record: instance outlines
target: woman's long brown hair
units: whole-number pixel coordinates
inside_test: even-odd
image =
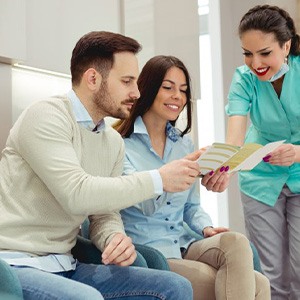
[[[142,116],[149,110],[153,103],[164,79],[167,72],[171,67],[176,67],[182,70],[185,74],[187,86],[186,94],[187,100],[186,104],[187,122],[186,128],[182,131],[181,136],[182,136],[190,131],[192,122],[192,114],[191,91],[191,82],[189,72],[181,60],[173,56],[166,56],[160,55],[152,58],[146,63],[141,72],[138,79],[138,87],[141,95],[133,107],[129,118],[124,120],[120,120],[112,126],[124,137],[129,137],[132,133],[134,129],[134,122],[138,116]],[[169,122],[175,127],[176,120]]]

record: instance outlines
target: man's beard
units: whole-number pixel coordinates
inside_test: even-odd
[[[99,112],[100,113],[106,115],[104,116],[108,116],[119,119],[124,119],[128,118],[130,113],[126,106],[123,107],[127,109],[126,110],[122,109],[123,105],[129,103],[134,103],[134,99],[127,99],[122,101],[118,104],[112,99],[107,87],[107,82],[103,81],[98,91],[94,94],[93,101]]]

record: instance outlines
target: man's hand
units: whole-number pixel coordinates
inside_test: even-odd
[[[195,161],[193,161],[186,159],[181,159],[179,160],[175,160],[163,166],[158,170],[162,178],[163,186],[164,191],[169,192],[180,192],[189,189],[196,179],[199,174],[200,170],[199,164]],[[194,152],[195,153],[189,154],[189,158],[196,158],[198,154]]]
[[[207,150],[208,146],[206,147],[204,147],[191,153],[184,157],[185,159],[193,161],[198,160],[201,155]]]
[[[131,238],[127,236],[122,233],[117,233],[106,246],[102,254],[102,261],[105,265],[109,264],[113,264],[121,266],[128,266],[132,264],[135,260],[137,256],[134,245],[133,246]]]
[[[205,227],[203,230],[203,235],[205,238],[214,236],[215,235],[219,233],[226,232],[230,231],[229,230],[228,228],[222,227],[218,227],[214,228],[209,226],[210,227]]]

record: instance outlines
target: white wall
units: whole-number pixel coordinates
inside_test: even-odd
[[[11,101],[12,97],[11,82],[11,69],[10,64],[25,59],[26,54],[25,31],[25,0],[1,0],[0,3],[0,74],[0,119],[0,152],[3,147],[7,138],[8,133],[11,127],[12,121],[12,108]]]
[[[120,0],[90,0],[86,1],[78,0],[0,0],[0,73],[1,77],[0,84],[1,89],[0,98],[0,151],[4,147],[9,131],[13,123],[13,115],[16,116],[21,108],[30,100],[25,97],[32,94],[38,96],[42,91],[47,92],[47,89],[42,90],[42,86],[33,81],[25,87],[19,85],[19,90],[12,93],[12,69],[11,64],[18,62],[28,66],[69,74],[69,67],[72,49],[79,38],[84,34],[93,30],[105,30],[117,32],[121,32],[121,9]],[[17,95],[17,100],[13,101],[12,96]],[[22,90],[23,88],[24,94],[22,99]]]
[[[11,86],[12,84],[12,123],[16,123],[15,122],[23,110],[32,103],[52,96],[64,94],[71,89],[71,78],[69,77],[54,76],[47,74],[38,72],[34,72],[18,68],[13,68],[12,71]]]
[[[200,98],[199,69],[199,21],[197,0],[181,1],[183,0],[165,0],[161,1],[153,0],[124,0],[124,6],[125,20],[124,33],[137,39],[143,45],[143,49],[140,55],[140,66],[142,67],[147,60],[153,56],[162,54],[167,55],[173,55],[183,60],[189,70],[194,81],[193,84],[194,96],[195,100]]]
[[[0,5],[0,62],[8,63],[12,63],[16,61],[24,60],[26,56],[26,47],[25,30],[26,32],[25,0],[1,0]]]
[[[6,140],[10,129],[12,124],[12,106],[11,101],[12,97],[11,82],[11,69],[10,65],[2,64],[0,62],[0,92],[1,90],[0,97],[0,152],[4,146]]]
[[[79,0],[26,0],[26,33],[27,49],[26,64],[35,67],[69,74],[69,64],[71,56],[71,52],[79,38],[86,33],[95,30],[104,30],[120,32],[120,0],[89,0],[85,1]]]

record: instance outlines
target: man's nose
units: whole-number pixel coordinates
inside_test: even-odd
[[[130,94],[130,98],[135,99],[136,99],[140,98],[140,94],[137,84],[133,90],[132,90]]]

